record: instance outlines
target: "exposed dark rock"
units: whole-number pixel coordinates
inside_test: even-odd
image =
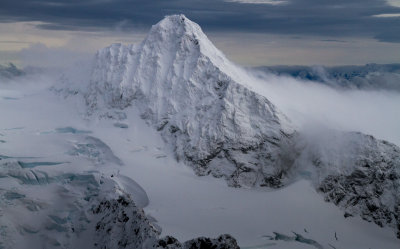
[[[202,237],[190,240],[184,243],[183,248],[186,249],[239,249],[240,247],[238,246],[236,241],[232,236],[225,234],[226,235],[222,235],[215,239],[205,238],[207,237]]]
[[[143,211],[137,207],[129,197],[125,196],[121,196],[117,199],[105,200],[101,201],[98,205],[93,208],[93,214],[97,215],[99,218],[96,224],[96,248],[100,248],[104,249],[109,248],[141,248],[144,244],[154,240],[160,233],[148,220]]]
[[[229,235],[222,235],[215,239],[202,237],[190,240],[182,244],[176,238],[169,236],[159,239],[160,232],[147,218],[142,210],[136,206],[128,196],[121,196],[116,199],[106,200],[102,201],[92,209],[94,215],[99,218],[95,227],[96,239],[94,245],[96,248],[107,249],[125,248],[134,249],[141,248],[150,249],[154,248],[175,249],[239,249],[236,240]]]
[[[355,162],[356,166],[353,171],[348,174],[332,174],[325,177],[318,188],[325,196],[325,200],[332,202],[345,210],[345,217],[359,215],[365,220],[372,222],[382,227],[389,226],[397,229],[397,235],[400,239],[400,180],[400,168],[398,148],[394,145],[382,142],[373,138],[369,138],[378,148],[371,150],[371,148],[365,150]]]

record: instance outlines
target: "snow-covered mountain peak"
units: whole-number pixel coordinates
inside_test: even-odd
[[[159,36],[160,39],[164,39],[166,37],[163,35],[169,35],[175,39],[181,38],[186,35],[187,36],[193,36],[197,38],[204,38],[205,36],[200,26],[190,20],[182,14],[178,15],[173,15],[167,16],[159,22],[157,24],[153,25],[151,29],[148,34],[148,38],[155,36]]]
[[[209,40],[199,26],[181,14],[167,17],[152,27],[148,35],[141,44],[127,46],[115,44],[101,50],[97,53],[95,66],[86,100],[90,113],[108,112],[112,109],[125,109],[131,106],[138,108],[142,116],[160,131],[165,140],[172,145],[177,158],[188,162],[193,165],[198,174],[212,174],[218,177],[226,177],[233,186],[253,186],[258,185],[279,186],[282,179],[282,164],[291,165],[291,159],[281,153],[282,146],[289,150],[291,137],[294,131],[289,121],[268,99],[246,87],[247,83],[235,76],[240,72]]]
[[[214,45],[208,38],[199,25],[189,19],[185,15],[182,14],[178,15],[173,15],[167,16],[157,24],[153,25],[142,45],[142,49],[149,49],[156,54],[168,54],[172,55],[183,52],[188,56],[199,56],[207,58],[216,66],[222,70],[227,69],[227,66],[232,64],[226,58],[221,51],[217,49]]]

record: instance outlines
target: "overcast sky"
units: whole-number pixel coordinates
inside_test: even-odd
[[[346,64],[387,63],[400,62],[400,0],[183,0],[12,0],[0,0],[0,53],[1,61],[21,59],[21,50],[26,51],[45,46],[51,49],[59,49],[90,53],[113,42],[139,42],[151,26],[168,14],[182,13],[200,25],[213,42],[235,62],[246,65],[303,64],[322,64],[331,65]]]

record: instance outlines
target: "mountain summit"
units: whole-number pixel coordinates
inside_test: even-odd
[[[204,33],[199,25],[193,22],[183,15],[176,15],[168,16],[152,27],[147,37],[144,41],[144,46],[154,49],[153,52],[162,54],[169,53],[179,50],[191,51],[193,53],[199,53],[209,58],[215,64],[220,67],[226,67],[229,61],[225,57],[212,43]],[[195,55],[193,54],[186,54],[186,56]]]

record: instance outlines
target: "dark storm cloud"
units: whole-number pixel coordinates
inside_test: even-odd
[[[400,17],[380,18],[373,15],[400,13],[400,8],[388,5],[385,0],[289,0],[285,3],[276,5],[264,4],[242,3],[218,0],[112,0],[0,0],[0,22],[31,21],[41,21],[46,23],[39,25],[41,29],[75,30],[107,29],[116,27],[129,29],[134,28],[147,28],[158,21],[165,15],[177,13],[183,13],[207,30],[230,31],[246,31],[279,34],[304,35],[319,35],[333,37],[347,36],[364,37],[373,37],[381,41],[394,42],[400,42]]]

